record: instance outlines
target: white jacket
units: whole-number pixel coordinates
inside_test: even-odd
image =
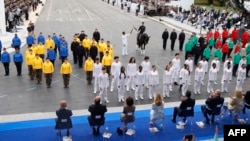
[[[183,68],[180,70],[180,75],[179,76],[180,80],[180,84],[186,84],[188,82],[189,76],[189,71]]]
[[[135,76],[135,80],[133,81],[135,81],[135,85],[144,85],[145,83],[145,75],[143,71],[141,72],[137,71]]]
[[[243,69],[241,66],[238,71],[237,78],[237,80],[245,80],[246,78],[246,69]]]
[[[206,61],[201,60],[201,61],[198,62],[202,65],[202,68],[205,73],[208,71],[208,62]]]
[[[195,71],[195,78],[193,78],[197,81],[202,81],[202,80],[204,74],[204,70],[201,68],[196,68]]]
[[[216,68],[212,68],[212,66],[209,71],[209,81],[216,81],[217,79],[217,72],[218,72]]]
[[[100,64],[94,63],[93,73],[93,77],[97,77],[101,74],[99,73],[102,73],[102,65],[103,64],[99,63]]]
[[[222,84],[223,82],[224,81],[228,81],[232,79],[232,67],[228,69],[227,67],[225,68],[224,69],[222,77]]]
[[[144,68],[142,70],[145,74],[146,76],[146,73],[149,73],[151,68],[151,64],[148,60],[148,62],[144,61],[142,61],[141,66]]]
[[[171,84],[172,82],[172,75],[170,69],[169,71],[165,70],[163,76],[163,84]]]
[[[136,74],[137,68],[137,64],[135,63],[129,63],[127,66],[127,75],[130,76],[135,76]]]
[[[99,87],[104,88],[104,87],[108,87],[109,85],[109,78],[107,73],[103,74],[102,72],[99,76]]]
[[[127,81],[127,75],[123,73],[120,73],[118,77],[118,81],[116,82],[118,82],[118,86],[125,86]]]
[[[181,62],[180,64],[180,59],[178,59],[174,58],[173,60],[172,58],[172,62],[173,66],[172,66],[175,70],[179,71],[180,70],[180,66]]]
[[[220,67],[220,61],[218,60],[212,60],[211,62],[211,66],[212,68],[212,64],[215,63],[216,64],[216,68],[219,73]]]
[[[158,85],[159,83],[159,74],[157,70],[155,71],[150,71],[149,76],[149,85]]]
[[[119,74],[121,67],[121,62],[113,62],[111,66],[111,75],[115,75],[113,76],[117,75],[115,76],[119,75]]]
[[[189,67],[190,72],[193,72],[193,60],[187,60],[189,59],[185,60],[184,64],[187,64]]]

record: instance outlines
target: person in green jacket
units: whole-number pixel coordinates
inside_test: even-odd
[[[208,45],[210,49],[211,51],[212,49],[215,45],[215,41],[214,37],[211,37],[208,41]]]
[[[220,60],[221,62],[222,58],[222,53],[221,49],[217,48],[214,52],[214,57],[217,57],[219,61]]]
[[[204,58],[205,57],[207,61],[211,58],[210,57],[211,50],[209,46],[208,46],[204,49],[203,54]]]
[[[192,40],[189,40],[185,45],[184,52],[185,50],[185,61],[190,53],[191,56],[192,54],[192,48],[193,50],[192,44]]]
[[[233,76],[236,76],[236,73],[238,69],[239,63],[242,57],[242,56],[239,51],[235,53],[233,57],[233,66],[234,64],[233,69]]]
[[[234,47],[234,43],[232,39],[233,38],[229,38],[228,44],[229,48],[229,51],[227,57],[231,56],[231,52],[233,51]]]
[[[245,50],[247,55],[248,53],[249,55],[250,49],[250,40],[247,45]]]
[[[246,57],[246,66],[247,64],[246,71],[246,77],[249,77],[248,73],[250,69],[250,52],[249,52]]]

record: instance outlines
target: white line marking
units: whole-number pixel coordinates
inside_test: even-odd
[[[52,84],[58,83],[60,81],[58,80],[54,81],[53,80]]]
[[[31,88],[25,90],[27,91],[30,91],[36,89],[36,87]]]
[[[48,12],[48,14],[46,19],[48,22],[51,14],[52,8],[52,0],[50,0],[50,6]]]
[[[84,80],[82,81],[86,80],[81,78],[79,76],[78,78],[79,74],[76,74],[71,76],[74,77],[80,80]]]
[[[92,22],[93,20],[93,18],[92,17],[87,9],[85,9],[85,11],[90,19]]]
[[[6,94],[4,95],[0,95],[0,98],[3,98],[9,95]]]

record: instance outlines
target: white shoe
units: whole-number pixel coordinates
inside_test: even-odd
[[[207,90],[208,93],[211,93],[209,92],[211,91]]]
[[[199,91],[198,94],[201,94]]]
[[[96,94],[96,91],[92,92],[95,94]]]
[[[126,90],[129,91],[129,89]]]
[[[202,83],[200,84],[204,86],[204,82],[200,82]]]
[[[136,102],[138,99],[139,98],[135,98]]]
[[[214,82],[214,84],[219,84],[216,82]]]
[[[149,99],[152,100],[152,97],[150,95]]]
[[[171,88],[170,91],[173,91]]]
[[[131,89],[135,91],[135,88],[133,88]]]
[[[113,89],[109,90],[112,92],[113,92]]]
[[[140,98],[142,101],[144,99],[141,95]]]
[[[104,101],[107,103],[109,103],[109,100]]]
[[[122,97],[121,101],[124,102],[124,99]]]
[[[197,95],[197,92],[194,92],[195,95]]]

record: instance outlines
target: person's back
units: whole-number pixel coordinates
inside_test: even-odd
[[[95,116],[101,116],[101,119],[105,119],[104,115],[107,110],[106,106],[99,103],[95,104],[90,105],[88,110],[91,114],[91,118],[94,119],[97,117]]]
[[[216,97],[210,97],[212,98],[209,97],[206,101],[206,103],[209,109],[212,110],[215,108],[216,108],[216,106],[220,104],[223,105],[224,101],[224,98],[219,96],[214,96]]]
[[[193,99],[189,97],[188,97],[182,101],[180,105],[180,109],[185,110],[186,110],[186,108],[190,107],[194,107],[195,103],[195,99]]]
[[[71,110],[69,109],[67,109],[67,104],[65,100],[62,100],[60,103],[60,110],[59,108],[56,112],[57,118],[56,123],[56,127],[54,128],[59,129],[67,129],[72,128],[72,124],[71,117],[73,115]]]

